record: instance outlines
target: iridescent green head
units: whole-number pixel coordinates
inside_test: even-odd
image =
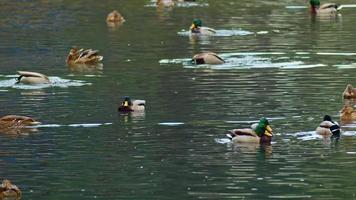
[[[199,19],[194,19],[192,24],[196,27],[201,27],[202,25],[202,21]]]
[[[310,5],[313,6],[320,6],[320,0],[310,0]]]
[[[264,117],[262,117],[259,122],[259,124],[264,125],[269,125],[269,121]]]

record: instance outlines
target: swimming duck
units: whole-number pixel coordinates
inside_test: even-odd
[[[194,19],[190,28],[191,33],[194,34],[208,35],[212,35],[216,33],[217,32],[213,29],[208,27],[203,27],[202,25],[202,21],[199,19]]]
[[[92,64],[90,65],[98,64],[103,58],[103,56],[100,56],[98,50],[86,49],[79,49],[76,47],[72,47],[66,59],[67,64]]]
[[[15,129],[19,129],[24,128],[28,126],[32,126],[40,124],[41,123],[37,121],[30,117],[24,116],[12,115],[8,115],[0,118],[0,130]]]
[[[175,5],[175,2],[172,0],[157,0],[156,5],[159,6],[165,6],[170,7]]]
[[[115,10],[111,12],[107,15],[106,22],[115,22],[113,23],[120,22],[124,22],[125,20],[123,16],[116,10]]]
[[[340,135],[340,127],[337,122],[332,121],[331,117],[329,115],[325,115],[322,122],[320,124],[315,130],[317,134],[322,135],[328,136],[331,135],[337,137],[341,136]]]
[[[233,142],[240,143],[267,143],[267,144],[271,142],[273,136],[272,129],[269,124],[269,122],[266,118],[262,117],[258,123],[259,124],[253,124],[251,128],[239,129],[234,129],[230,131],[227,135]]]
[[[120,112],[125,112],[140,111],[144,111],[145,109],[145,100],[131,100],[131,98],[127,96],[125,97],[124,97],[123,101],[119,107],[118,110]]]
[[[339,4],[333,3],[320,4],[320,0],[310,0],[311,12],[315,14],[337,14],[341,7]]]
[[[32,84],[48,84],[50,83],[49,79],[46,75],[39,73],[35,72],[23,71],[18,71],[18,74],[21,75],[17,78],[16,79],[17,82],[15,83]]]
[[[355,88],[350,84],[349,83],[346,87],[346,88],[343,93],[343,98],[346,99],[356,98],[356,88]]]
[[[205,53],[200,53],[193,56],[192,61],[193,64],[198,64],[196,65],[203,64],[221,64],[225,63],[225,61],[215,53],[211,52],[207,52]]]
[[[343,121],[352,121],[356,120],[356,112],[353,108],[352,106],[348,105],[344,105],[342,109],[340,111],[340,120]]]
[[[4,200],[6,199],[10,200],[10,199],[14,200],[18,200],[21,199],[21,192],[19,188],[15,185],[12,184],[9,180],[5,179],[6,180],[3,180],[1,185],[0,186],[0,198],[1,200],[4,199]]]

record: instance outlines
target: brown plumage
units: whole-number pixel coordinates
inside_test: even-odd
[[[195,64],[223,64],[225,61],[215,53],[211,52],[207,52],[205,53],[200,53],[193,56],[192,61]]]
[[[349,99],[356,98],[356,88],[355,88],[350,84],[349,83],[346,87],[346,88],[343,93],[343,98],[345,99]]]
[[[356,112],[352,106],[348,105],[344,105],[344,106],[340,111],[340,120],[343,121],[352,121],[356,120]]]
[[[98,50],[86,49],[79,49],[76,47],[72,47],[66,59],[67,64],[92,64],[90,65],[98,64],[103,58],[103,56],[99,55],[99,51]]]
[[[41,123],[37,121],[30,117],[24,116],[12,115],[8,115],[0,118],[0,130],[7,129],[14,129],[23,128],[29,126],[37,125]]]
[[[9,180],[5,179],[0,186],[0,199],[3,200],[3,199],[10,200],[20,200],[21,198],[21,191],[17,186],[12,184]]]
[[[113,22],[115,23],[120,22],[124,22],[125,20],[123,16],[116,10],[115,10],[111,12],[107,15],[106,22]]]

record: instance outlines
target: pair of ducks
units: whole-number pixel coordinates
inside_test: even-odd
[[[3,200],[3,199],[10,200],[20,200],[21,198],[21,192],[19,188],[15,185],[13,185],[10,181],[5,179],[0,186],[0,199]]]

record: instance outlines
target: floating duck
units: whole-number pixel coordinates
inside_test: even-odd
[[[23,71],[18,71],[19,76],[20,75],[16,80],[18,81],[15,83],[32,84],[49,84],[50,82],[49,78],[45,75],[40,73],[35,72]]]
[[[192,61],[193,64],[198,64],[196,65],[203,64],[221,64],[225,63],[225,61],[215,53],[211,52],[207,52],[205,53],[200,53],[193,56]]]
[[[344,105],[342,109],[340,111],[340,120],[343,121],[352,121],[356,120],[356,112],[353,108],[352,106],[348,105]]]
[[[156,5],[159,6],[163,6],[170,7],[175,5],[175,1],[171,0],[157,0]]]
[[[131,98],[127,96],[125,97],[124,97],[123,101],[119,107],[118,110],[120,112],[125,112],[140,111],[144,111],[145,109],[145,100],[131,100]]]
[[[12,184],[9,180],[5,179],[6,180],[3,180],[1,185],[0,186],[0,199],[3,200],[3,199],[10,200],[17,200],[21,199],[21,192],[19,188],[15,185]]]
[[[315,130],[317,134],[327,136],[331,135],[336,137],[340,137],[340,127],[338,123],[333,121],[329,115],[325,115],[322,122],[320,124]]]
[[[115,23],[120,22],[124,22],[125,20],[123,16],[116,10],[115,10],[111,12],[107,15],[106,22],[113,22]]]
[[[30,117],[24,116],[12,115],[8,115],[0,118],[0,130],[17,129],[26,128],[24,127],[32,126],[40,124],[41,123],[37,121]]]
[[[99,51],[98,50],[86,49],[79,49],[76,47],[72,47],[66,59],[67,64],[71,65],[72,64],[87,64],[94,65],[99,63],[103,58],[103,56],[99,55]]]
[[[311,12],[315,14],[337,14],[341,7],[339,4],[333,3],[320,4],[320,0],[310,0]]]
[[[214,35],[216,32],[217,31],[213,29],[208,27],[203,27],[202,25],[202,21],[199,19],[194,19],[190,28],[190,30],[192,34],[209,35]]]
[[[273,136],[272,129],[269,124],[269,122],[266,118],[262,117],[258,123],[259,124],[253,124],[251,128],[239,129],[234,129],[230,131],[227,135],[232,141],[232,142],[241,143],[262,143],[269,144],[271,141]]]
[[[349,83],[346,87],[346,88],[343,93],[343,98],[345,99],[349,99],[356,98],[356,88],[355,88],[350,84]]]

